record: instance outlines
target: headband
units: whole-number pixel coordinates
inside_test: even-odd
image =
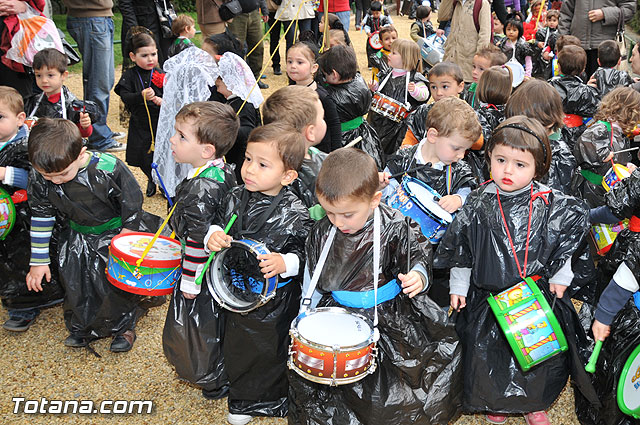
[[[523,131],[531,135],[541,144],[545,158],[545,162],[546,162],[547,154],[547,150],[541,138],[532,130],[522,125],[513,123],[514,124],[507,124],[502,126],[501,129],[508,128],[519,129],[517,130]]]

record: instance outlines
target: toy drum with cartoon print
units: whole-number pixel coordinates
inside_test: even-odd
[[[381,41],[380,42],[379,31],[378,33],[377,31],[372,33],[369,37],[368,41],[371,48],[375,50],[379,50],[383,48]]]
[[[16,211],[14,203],[12,198],[6,190],[0,188],[0,240],[4,240],[12,230],[16,220]]]
[[[640,345],[631,353],[624,366],[618,383],[617,394],[617,402],[619,407],[622,412],[636,419],[640,419]]]
[[[631,175],[630,170],[626,166],[619,164],[614,164],[608,171],[604,176],[602,181],[602,185],[607,192],[611,190],[617,183]]]

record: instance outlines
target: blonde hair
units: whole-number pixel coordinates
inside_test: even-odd
[[[446,97],[434,103],[426,119],[426,127],[436,129],[439,136],[448,137],[455,133],[457,133],[466,140],[474,142],[478,140],[482,132],[476,113],[468,103],[461,99],[454,97]]]
[[[173,34],[177,37],[185,30],[187,26],[195,27],[195,21],[191,16],[183,14],[179,14],[173,21],[171,26],[171,30]]]
[[[422,65],[420,49],[416,43],[405,39],[396,39],[391,46],[391,51],[395,51],[401,56],[404,69],[410,71],[417,71],[422,73]]]
[[[600,120],[610,122],[617,122],[625,133],[630,133],[640,121],[640,93],[629,87],[618,87],[603,97],[598,110],[594,117],[594,121]]]
[[[6,106],[10,111],[16,115],[24,111],[24,106],[23,99],[19,92],[15,88],[7,86],[0,86],[0,103]]]
[[[347,46],[348,45],[346,41],[345,32],[341,29],[330,29],[329,32],[329,38],[330,42],[332,40],[336,41],[336,44],[339,45]]]

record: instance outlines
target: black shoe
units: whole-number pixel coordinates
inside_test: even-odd
[[[112,342],[110,346],[110,351],[115,352],[126,352],[131,350],[136,339],[137,338],[135,332],[132,330],[128,330],[123,334],[114,336]]]
[[[222,387],[214,390],[210,390],[202,389],[202,394],[205,399],[210,400],[216,400],[221,399],[227,396],[229,391],[229,385],[225,385]]]
[[[268,89],[269,87],[269,85],[261,81],[258,81],[258,84],[257,84],[260,89]]]
[[[80,337],[72,334],[71,334],[64,340],[64,345],[68,347],[78,348],[85,347],[89,344],[87,338]]]
[[[273,71],[274,75],[282,75],[282,72],[280,66],[278,65],[273,67]]]
[[[29,329],[34,322],[35,318],[31,319],[19,318],[10,318],[1,326],[6,330],[14,332],[23,332]]]
[[[166,297],[167,296],[164,295],[160,296],[148,296],[141,300],[139,304],[140,307],[147,309],[160,306],[164,304],[166,301]]]
[[[151,197],[155,195],[156,193],[157,188],[155,183],[151,180],[149,180],[148,183],[146,190],[146,195],[147,197]]]

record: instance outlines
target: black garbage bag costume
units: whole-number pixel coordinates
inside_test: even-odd
[[[407,77],[410,82],[428,84],[428,80],[420,73],[416,71],[411,71],[406,75],[395,77],[390,74],[394,71],[390,68],[389,71],[378,73],[379,83],[378,92],[386,96],[395,100],[396,102],[410,106],[410,111],[418,107],[418,105],[425,103],[415,99],[407,92]],[[400,146],[405,136],[407,128],[406,118],[399,122],[390,119],[370,109],[368,119],[378,135],[383,152],[387,155],[393,154]]]
[[[572,152],[567,144],[563,139],[561,130],[549,136],[549,141],[551,146],[552,156],[549,171],[544,177],[540,179],[540,182],[552,188],[560,191],[566,194],[570,194],[571,180],[577,168],[577,162]]]
[[[122,228],[138,231],[156,231],[161,219],[142,210],[142,194],[137,182],[125,164],[114,156],[104,153],[89,153],[89,160],[72,181],[58,185],[44,179],[41,174],[32,169],[30,173],[28,191],[29,203],[34,217],[53,218],[58,212],[69,225],[62,230],[59,237],[58,264],[61,282],[65,288],[64,313],[65,323],[71,334],[78,337],[92,339],[122,334],[126,331],[134,329],[137,320],[144,310],[138,306],[141,296],[123,291],[109,283],[105,274],[109,254],[108,249],[112,238],[120,233]]]
[[[491,293],[496,294],[523,280],[512,252],[500,211],[495,183],[491,182],[471,193],[441,241],[437,251],[435,266],[442,267],[471,268],[470,285],[465,306],[458,317],[456,326],[463,345],[464,383],[463,411],[470,412],[525,413],[548,409],[563,389],[570,373],[577,388],[597,403],[594,391],[584,369],[587,359],[587,340],[570,300],[573,288],[568,288],[563,298],[556,300],[554,311],[567,339],[569,351],[555,356],[525,372],[520,369],[501,329],[486,300]],[[511,193],[500,192],[501,203],[517,257],[523,262],[528,238],[528,262],[522,266],[528,276],[539,275],[538,285],[549,301],[551,299],[548,282],[572,256],[588,230],[587,210],[582,202],[533,181],[531,185]],[[531,207],[531,233],[527,239],[527,226]]]
[[[383,156],[378,135],[373,128],[363,117],[368,111],[371,104],[372,94],[360,73],[358,73],[350,82],[334,85],[329,85],[325,87],[330,97],[334,100],[339,118],[340,118],[342,131],[342,145],[346,145],[361,136],[363,140],[354,146],[361,149],[368,154],[374,159],[379,170],[383,170]]]
[[[51,281],[42,280],[42,292],[29,291],[26,285],[26,276],[29,271],[31,212],[26,197],[26,191],[14,186],[0,184],[1,188],[5,190],[10,196],[14,195],[14,201],[16,213],[13,228],[4,240],[0,241],[0,274],[2,278],[0,282],[0,296],[3,306],[9,309],[20,310],[50,306],[62,302],[64,295],[64,291],[59,282],[57,264],[51,264]],[[28,157],[26,126],[13,139],[0,149],[0,167],[13,167],[29,171],[31,167]],[[53,232],[51,255],[52,259],[57,258],[57,235],[59,231],[59,225]]]
[[[423,292],[411,299],[402,293],[378,305],[380,339],[378,343],[378,368],[374,373],[355,383],[333,387],[314,383],[303,378],[293,371],[289,372],[290,386],[290,400],[289,423],[297,425],[308,424],[318,425],[431,424],[446,424],[458,415],[462,380],[460,367],[461,353],[457,336],[445,313]],[[373,319],[374,309],[344,307],[333,298],[332,291],[363,292],[373,290],[373,220],[371,217],[362,229],[352,234],[337,232],[318,282],[317,291],[323,295],[318,306],[338,306]],[[431,249],[416,223],[411,220],[411,234],[407,233],[407,222],[401,213],[385,205],[380,205],[381,227],[380,285],[394,285],[398,273],[407,273],[407,243],[411,244],[411,269],[419,265],[429,273],[431,260]],[[325,217],[314,226],[306,242],[307,270],[311,275],[333,224]]]
[[[417,141],[418,143],[427,136],[426,120],[429,112],[435,103],[436,102],[428,104],[422,104],[417,107],[409,116],[406,121],[407,127],[411,132]]]
[[[96,122],[100,119],[101,115],[100,109],[95,102],[91,101],[78,100],[74,94],[65,86],[62,86],[62,93],[64,99],[66,118],[78,125],[80,118],[79,113],[84,112],[89,114],[92,123]],[[63,118],[62,102],[51,103],[43,92],[31,96],[25,100],[24,106],[24,110],[28,117],[34,117],[41,118],[45,117],[56,118]]]
[[[251,102],[246,102],[240,97],[235,96],[221,101],[231,106],[238,115],[240,125],[235,142],[225,156],[226,161],[235,165],[235,173],[237,181],[242,181],[240,172],[244,161],[247,142],[249,135],[253,129],[261,125],[260,111]]]
[[[316,179],[324,161],[328,154],[325,153],[311,146],[308,151],[311,158],[305,158],[298,173],[298,178],[292,182],[290,186],[292,190],[300,199],[307,208],[311,208],[318,203],[315,193],[315,187]]]
[[[494,130],[505,118],[504,112],[505,110],[505,105],[491,105],[481,102],[476,99],[475,102],[477,104],[475,110],[482,129],[483,143],[483,147],[477,150],[468,150],[465,158],[472,170],[478,184],[483,183],[490,179],[489,165],[485,156],[485,151],[484,146],[487,146],[491,139]]]
[[[228,384],[222,352],[222,344],[224,325],[224,315],[221,308],[211,295],[208,284],[208,273],[205,274],[199,293],[194,299],[188,299],[183,296],[180,284],[176,284],[169,305],[163,331],[163,350],[166,358],[175,368],[177,373],[181,378],[201,387],[206,391],[222,393]],[[183,180],[176,188],[176,209],[170,219],[169,224],[182,244],[198,242],[202,244],[213,219],[225,194],[236,184],[235,175],[232,167],[224,163],[223,167],[211,165],[192,178]]]
[[[288,387],[286,364],[289,340],[288,334],[290,323],[297,316],[301,287],[301,273],[304,262],[304,242],[313,222],[309,217],[307,209],[289,188],[285,186],[276,197],[256,192],[249,192],[241,185],[230,191],[223,200],[214,223],[221,226],[226,225],[235,213],[238,217],[229,233],[235,240],[250,238],[264,243],[271,252],[296,254],[301,261],[298,276],[279,278],[279,284],[291,280],[287,284],[277,289],[274,298],[264,305],[245,314],[225,311],[226,319],[223,344],[223,349],[230,386],[228,405],[229,413],[256,416],[286,416],[288,411],[287,391]],[[262,226],[258,227],[265,218],[268,213],[268,217]]]
[[[619,86],[630,86],[635,82],[626,71],[619,70],[612,68],[599,67],[594,73],[592,77],[596,80],[597,89],[601,97],[603,97],[609,92]]]
[[[497,47],[504,53],[508,60],[514,58],[522,65],[523,69],[526,69],[526,62],[525,58],[528,56],[532,57],[532,67],[533,65],[533,60],[534,52],[531,44],[525,41],[524,38],[520,38],[516,41],[515,46],[508,45],[506,43],[510,41],[506,36],[498,43]],[[513,52],[515,47],[515,53]]]
[[[544,27],[536,30],[535,41],[535,45],[532,46],[532,53],[533,51],[532,60],[533,64],[532,76],[535,78],[540,78],[547,80],[552,77],[552,71],[551,60],[544,60],[542,56],[545,49],[549,47],[551,56],[553,56],[558,35],[559,34],[557,29],[552,29],[548,27]],[[543,47],[539,48],[537,45],[538,41],[544,43]]]

